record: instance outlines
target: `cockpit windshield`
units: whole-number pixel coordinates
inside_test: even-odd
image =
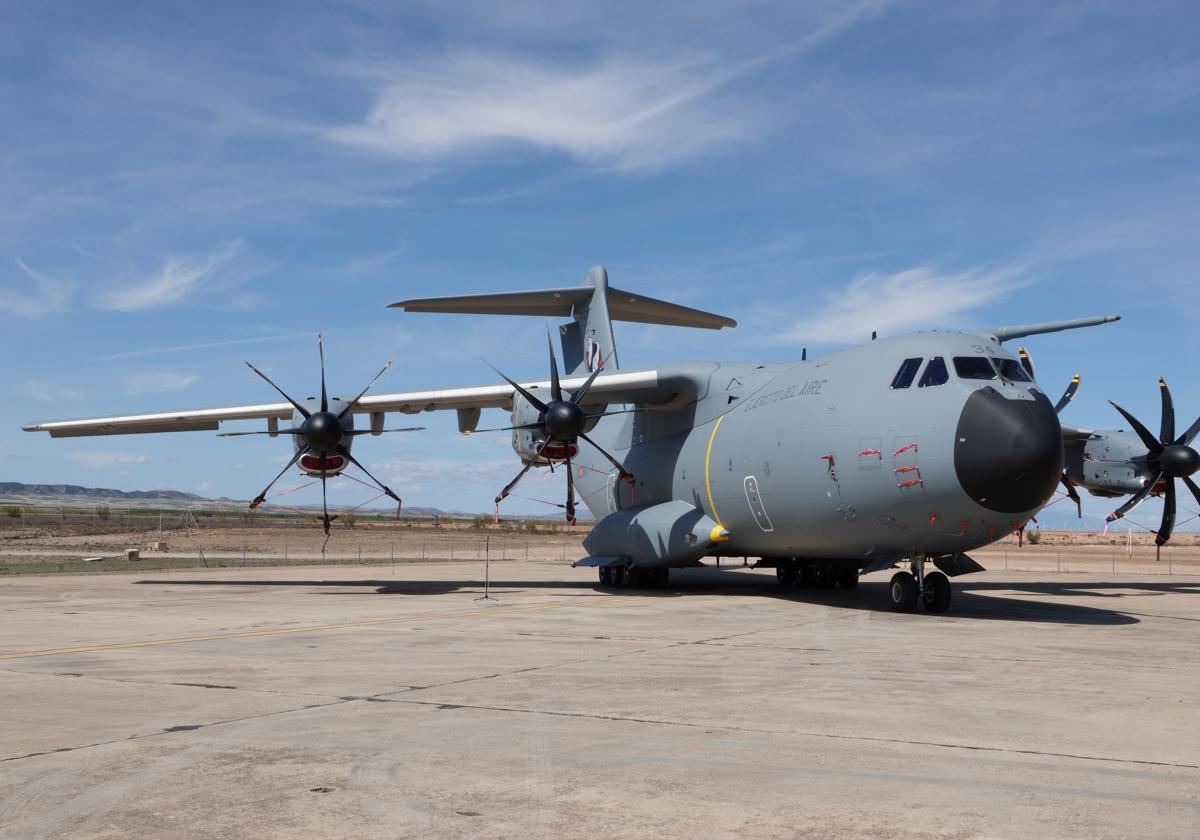
[[[959,378],[973,380],[993,380],[997,378],[997,371],[988,358],[984,357],[954,357],[953,361],[956,372]]]
[[[1032,380],[1028,373],[1022,364],[1017,360],[1009,358],[998,358],[994,357],[992,360],[996,366],[1002,378],[1014,382],[1031,382]]]

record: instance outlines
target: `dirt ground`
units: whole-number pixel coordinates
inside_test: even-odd
[[[160,532],[155,521],[79,521],[22,523],[0,519],[0,574],[105,571],[136,569],[214,567],[248,565],[292,565],[300,563],[374,563],[479,560],[574,560],[583,554],[581,542],[589,527],[538,523],[533,531],[524,525],[474,527],[466,523],[433,525],[427,522],[360,522],[351,527],[336,522],[327,543],[320,526],[301,522],[252,523],[199,519],[197,526],[184,527],[171,523]],[[128,549],[138,549],[140,559],[131,563],[123,559]]]
[[[303,521],[241,521],[237,517],[182,523],[178,517],[164,517],[160,533],[157,517],[117,517],[106,521],[84,518],[0,519],[0,575],[60,572],[98,572],[119,570],[344,563],[376,564],[473,560],[558,560],[566,563],[583,556],[581,543],[590,528],[586,523],[571,527],[552,522],[495,524],[465,521],[445,522],[435,526],[427,520],[337,522],[327,543],[320,527]],[[1200,533],[1178,533],[1160,553],[1153,546],[1153,534],[1062,532],[1043,531],[1036,544],[1010,536],[971,554],[988,569],[1014,571],[1119,571],[1150,574],[1200,571]],[[138,549],[139,559],[130,563],[125,558],[126,549]]]

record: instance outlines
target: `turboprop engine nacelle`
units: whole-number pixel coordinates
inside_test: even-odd
[[[547,435],[544,429],[540,427],[532,429],[515,428],[513,432],[513,449],[524,464],[534,463],[541,466],[563,461],[568,457],[574,457],[578,450],[574,442],[552,441],[547,446]],[[518,393],[513,400],[513,409],[511,413],[511,425],[518,427],[539,424],[541,420],[541,412]]]

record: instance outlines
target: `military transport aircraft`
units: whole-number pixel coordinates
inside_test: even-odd
[[[497,505],[533,466],[559,469],[565,476],[568,519],[578,497],[598,520],[582,543],[588,554],[574,565],[597,567],[601,584],[614,587],[663,586],[670,570],[700,565],[705,557],[756,557],[756,565],[775,568],[780,584],[855,587],[861,573],[901,566],[887,590],[894,610],[944,612],[951,602],[949,576],[982,570],[966,553],[1020,529],[1050,501],[1061,482],[1074,499],[1077,485],[1099,495],[1134,495],[1109,518],[1122,516],[1152,493],[1165,498],[1158,544],[1168,541],[1175,519],[1175,478],[1180,478],[1200,503],[1200,490],[1190,477],[1200,466],[1200,455],[1192,446],[1200,420],[1176,436],[1172,398],[1161,379],[1162,420],[1158,437],[1117,405],[1134,432],[1096,430],[1060,424],[1058,416],[1078,388],[1078,376],[1055,407],[1035,383],[1029,354],[1012,355],[1003,342],[1029,336],[1117,321],[1113,316],[962,332],[924,332],[875,340],[816,359],[774,364],[690,362],[632,371],[620,370],[612,327],[614,320],[714,329],[737,326],[730,318],[611,288],[604,267],[595,267],[578,287],[410,300],[391,304],[406,311],[570,317],[559,330],[567,377],[561,377],[552,345],[549,380],[488,386],[332,399],[325,394],[323,364],[321,398],[279,403],[40,423],[24,427],[56,437],[207,430],[231,420],[267,420],[267,436],[290,435],[294,454],[280,476],[294,465],[323,480],[357,462],[349,451],[355,437],[409,429],[385,429],[386,414],[455,409],[461,433],[475,432],[484,408],[506,409],[522,471],[497,497]],[[354,417],[366,414],[369,428],[355,428]],[[270,484],[250,505],[262,504]]]

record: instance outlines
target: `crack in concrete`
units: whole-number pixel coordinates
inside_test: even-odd
[[[700,723],[604,714],[468,704],[448,704],[433,700],[399,699],[394,702],[448,709],[464,709],[599,720],[603,721],[636,723],[708,730],[779,736],[795,736],[850,741],[884,743],[1020,755],[1179,769],[1200,770],[1200,765],[1137,759],[1130,759],[1027,749],[867,736],[847,735],[799,730],[795,731],[733,726],[711,723]]]

